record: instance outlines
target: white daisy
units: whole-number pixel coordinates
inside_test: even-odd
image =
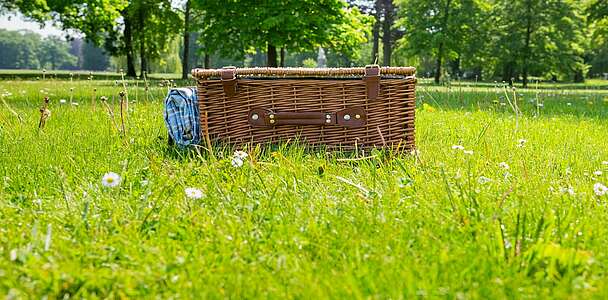
[[[473,155],[474,151],[473,153],[473,150],[464,150],[463,153],[469,155]]]
[[[608,161],[602,161],[602,163],[600,164],[607,166],[608,166]]]
[[[487,182],[493,181],[490,178],[482,176],[481,175],[478,179],[478,183],[483,185],[484,184],[489,183]]]
[[[234,157],[231,162],[232,166],[237,168],[242,167],[244,163],[242,159],[238,157]]]
[[[544,104],[542,103],[538,103],[537,106],[540,107],[544,107]]]
[[[600,176],[604,173],[602,171],[598,170],[593,173],[595,176]]]
[[[594,191],[597,196],[602,196],[608,193],[608,187],[607,187],[601,183],[600,184],[599,182],[594,184]]]
[[[191,187],[185,189],[185,194],[188,198],[195,199],[201,199],[203,196],[203,192],[199,189]]]
[[[111,187],[111,188],[115,187],[119,185],[121,181],[121,177],[117,174],[113,172],[109,172],[104,175],[102,179],[102,184],[107,187]]]
[[[567,106],[571,106],[572,104],[573,103],[569,102],[568,101]]]
[[[463,146],[459,145],[453,145],[452,148],[454,150],[464,150],[465,148]]]
[[[62,104],[68,103],[67,102],[67,100],[65,99],[61,99],[58,101]]]
[[[560,187],[560,193],[564,194],[568,194],[572,196],[576,195],[575,194],[575,192],[573,188],[569,186],[570,187]]]
[[[80,104],[76,102],[72,102],[71,105],[76,106],[78,106]]]
[[[246,159],[248,156],[248,154],[246,152],[242,151],[235,151],[234,153],[234,157],[236,157],[242,160]]]
[[[504,169],[506,170],[510,168],[508,164],[505,162],[501,162],[500,164],[499,162],[499,167]]]

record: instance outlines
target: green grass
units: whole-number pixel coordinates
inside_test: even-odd
[[[592,185],[608,181],[608,127],[608,91],[558,91],[549,89],[514,91],[522,114],[516,117],[508,101],[514,102],[513,92],[480,87],[470,89],[421,87],[418,93],[417,134],[419,156],[378,152],[368,153],[372,158],[354,161],[354,154],[315,152],[296,145],[249,149],[249,158],[242,168],[231,167],[232,150],[217,148],[214,153],[182,152],[168,146],[162,116],[162,98],[167,90],[153,81],[147,101],[141,83],[131,85],[127,137],[121,139],[98,102],[94,112],[91,103],[92,88],[108,98],[116,113],[118,88],[113,81],[45,81],[0,81],[6,105],[0,101],[0,295],[18,298],[119,298],[398,298],[502,299],[541,298],[607,299],[608,293],[608,196],[595,196]],[[52,115],[42,131],[37,130],[41,99],[50,94]],[[118,188],[107,188],[101,185],[101,176],[110,171],[121,174],[123,181]],[[183,189],[194,186],[205,192],[202,200],[187,199]],[[472,156],[451,148],[458,144],[473,152]],[[59,104],[59,99],[71,99],[80,105]],[[518,139],[526,139],[525,147],[518,147]],[[499,166],[502,161],[511,167],[507,170]],[[23,118],[22,124],[9,108]],[[572,187],[574,196],[563,189]],[[492,180],[481,184],[480,177]]]

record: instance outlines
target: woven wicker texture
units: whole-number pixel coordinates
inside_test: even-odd
[[[198,78],[198,93],[203,135],[209,137],[211,141],[240,145],[298,140],[313,145],[324,145],[329,148],[349,150],[356,148],[387,147],[409,150],[414,149],[415,77],[413,68],[381,68],[381,74],[406,75],[398,78],[380,79],[378,97],[373,100],[367,99],[366,84],[362,78],[364,68],[351,68],[347,69],[301,69],[298,74],[308,76],[358,76],[351,79],[324,79],[320,78],[292,79],[271,78],[265,79],[237,78],[237,93],[233,96],[227,97],[221,80],[206,78],[220,75],[221,70],[203,70],[195,69],[192,73]],[[360,107],[365,109],[367,116],[366,126],[355,128],[337,126],[303,125],[285,125],[263,128],[250,126],[248,115],[253,108],[269,109],[275,112],[334,112],[353,107]],[[237,69],[236,74],[273,77],[280,75],[292,76],[297,69]]]

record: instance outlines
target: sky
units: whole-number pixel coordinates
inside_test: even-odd
[[[39,23],[26,20],[22,15],[8,14],[9,15],[3,14],[0,17],[0,28],[10,30],[16,30],[25,29],[33,31],[40,34],[44,36],[54,35],[65,36],[65,32],[62,31],[58,28],[52,25],[52,23],[48,22],[41,27]]]

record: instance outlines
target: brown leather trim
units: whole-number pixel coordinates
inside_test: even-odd
[[[226,67],[221,70],[221,79],[224,91],[227,97],[232,97],[236,94],[237,88],[236,68],[234,67]]]
[[[367,116],[364,108],[354,107],[334,112],[275,112],[271,110],[256,108],[251,110],[248,115],[249,124],[253,127],[270,127],[282,125],[310,125],[329,126],[360,127],[365,126],[367,122]]]
[[[363,78],[366,84],[367,98],[370,100],[374,100],[378,97],[379,93],[380,77],[380,69],[378,65],[369,65],[365,67],[365,74]]]

